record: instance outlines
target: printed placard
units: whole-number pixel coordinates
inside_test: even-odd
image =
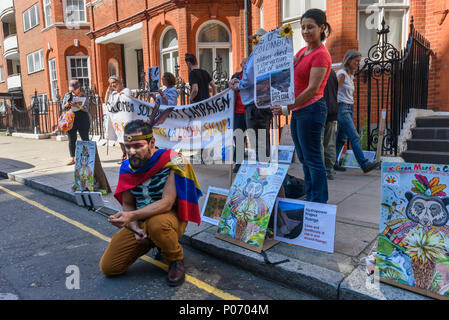
[[[224,189],[212,186],[209,186],[206,198],[202,208],[201,217],[202,221],[205,221],[214,225],[218,226],[229,193],[229,189]]]
[[[334,252],[335,227],[337,206],[285,198],[278,198],[276,201],[274,223],[274,239],[291,244],[297,245],[330,253]]]
[[[399,163],[382,163],[382,174],[379,233],[376,265],[381,281],[440,299],[449,299],[449,196],[449,165],[424,164],[416,163]]]
[[[253,50],[254,58],[254,77],[255,81],[254,92],[256,106],[260,108],[265,108],[275,105],[285,105],[294,103],[295,98],[294,91],[293,54],[293,48],[292,31],[290,26],[284,26],[262,36]]]
[[[148,68],[148,81],[149,87],[148,89],[150,93],[158,93],[158,92],[160,88],[160,75],[159,66],[154,66],[156,67],[152,67]]]
[[[354,155],[353,150],[348,150],[343,155],[343,148],[338,158],[338,160],[340,163],[342,167],[351,168],[360,168],[360,166]],[[364,149],[363,153],[365,158],[370,162],[376,161],[375,160],[376,156],[376,152],[374,151],[365,151]]]
[[[74,175],[75,179],[74,188],[75,191],[94,191],[94,173],[96,150],[96,142],[92,141],[81,141],[76,141],[75,160],[75,170]]]
[[[294,157],[295,147],[293,146],[283,145],[279,145],[278,147],[277,145],[278,152],[278,156],[277,161],[280,163],[292,163],[293,155]],[[276,146],[272,146],[271,148],[272,160],[276,160],[275,158],[275,154]]]

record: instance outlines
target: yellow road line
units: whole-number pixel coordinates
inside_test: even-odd
[[[7,193],[42,210],[55,216],[60,219],[65,221],[95,236],[105,241],[110,242],[112,239],[87,226],[75,220],[73,220],[53,210],[48,208],[41,204],[35,201],[29,199],[21,195],[2,186],[0,186],[0,190],[2,190]],[[186,274],[186,281],[196,286],[201,289],[214,295],[222,299],[227,300],[239,300],[241,299],[223,291],[208,284],[203,281],[191,276]],[[150,263],[168,272],[168,266],[161,262],[144,255],[141,259]]]

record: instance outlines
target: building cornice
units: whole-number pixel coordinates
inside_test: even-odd
[[[174,0],[170,0],[155,6],[151,8],[146,9],[124,19],[117,21],[97,30],[94,30],[87,33],[87,35],[90,39],[94,39],[130,26],[140,22],[146,20],[150,19],[164,12],[170,11],[184,6],[187,1]]]

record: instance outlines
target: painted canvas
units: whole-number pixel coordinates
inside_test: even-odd
[[[93,141],[79,141],[79,139],[76,143],[75,162],[75,170],[74,177],[75,175],[74,191],[94,191],[94,173],[96,150],[96,143]]]
[[[252,246],[256,248],[261,249],[263,245],[269,221],[278,193],[287,173],[289,166],[282,164],[276,164],[262,163],[258,162],[251,164],[245,161],[240,168],[232,186],[225,205],[220,222],[218,226],[217,234],[233,239],[248,246]]]
[[[207,195],[202,209],[201,216],[202,221],[205,221],[214,225],[218,226],[229,192],[229,190],[215,187],[213,186],[209,186]]]
[[[449,165],[443,165],[400,163],[382,163],[382,187],[380,214],[380,224],[376,265],[380,279],[392,284],[397,284],[426,295],[438,298],[449,298],[449,214],[447,206],[449,205]]]
[[[343,151],[342,149],[339,156],[338,161],[340,161],[341,166],[348,168],[360,168],[360,166],[354,155],[353,151],[352,150],[348,150],[343,155]],[[374,161],[376,156],[376,152],[374,151],[363,151],[365,158],[369,160],[368,161],[372,162]]]

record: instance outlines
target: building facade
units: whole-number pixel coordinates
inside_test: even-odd
[[[0,13],[1,29],[0,36],[2,43],[0,62],[0,92],[15,92],[23,95],[23,106],[29,107],[32,103],[36,93],[41,102],[56,100],[58,93],[61,97],[68,89],[68,81],[72,79],[79,79],[85,87],[91,87],[91,59],[90,40],[86,34],[91,29],[86,12],[86,0],[1,0],[0,5]],[[41,104],[41,108],[45,108],[45,104]]]
[[[239,64],[248,52],[247,35],[251,35],[260,27],[271,30],[289,22],[295,31],[294,38],[295,52],[304,45],[300,32],[300,17],[309,8],[316,7],[326,10],[333,33],[326,43],[335,65],[340,64],[346,51],[354,48],[366,55],[369,49],[377,40],[376,30],[381,28],[383,18],[390,27],[389,41],[399,50],[403,49],[407,42],[410,21],[413,15],[416,29],[430,41],[433,52],[429,85],[429,107],[438,110],[449,110],[449,76],[447,72],[449,68],[449,19],[443,19],[448,9],[448,5],[445,0],[255,0],[244,1],[240,0],[188,0],[153,0],[128,1],[124,0],[91,0],[87,5],[91,23],[89,35],[93,52],[94,77],[101,92],[106,91],[108,75],[117,74],[123,77],[128,87],[134,89],[145,86],[148,66],[160,66],[163,71],[176,72],[175,66],[179,64],[179,74],[181,78],[188,79],[188,73],[183,58],[186,53],[196,53],[200,66],[212,73],[215,68],[215,58],[221,57],[223,68],[230,75],[239,70]]]

